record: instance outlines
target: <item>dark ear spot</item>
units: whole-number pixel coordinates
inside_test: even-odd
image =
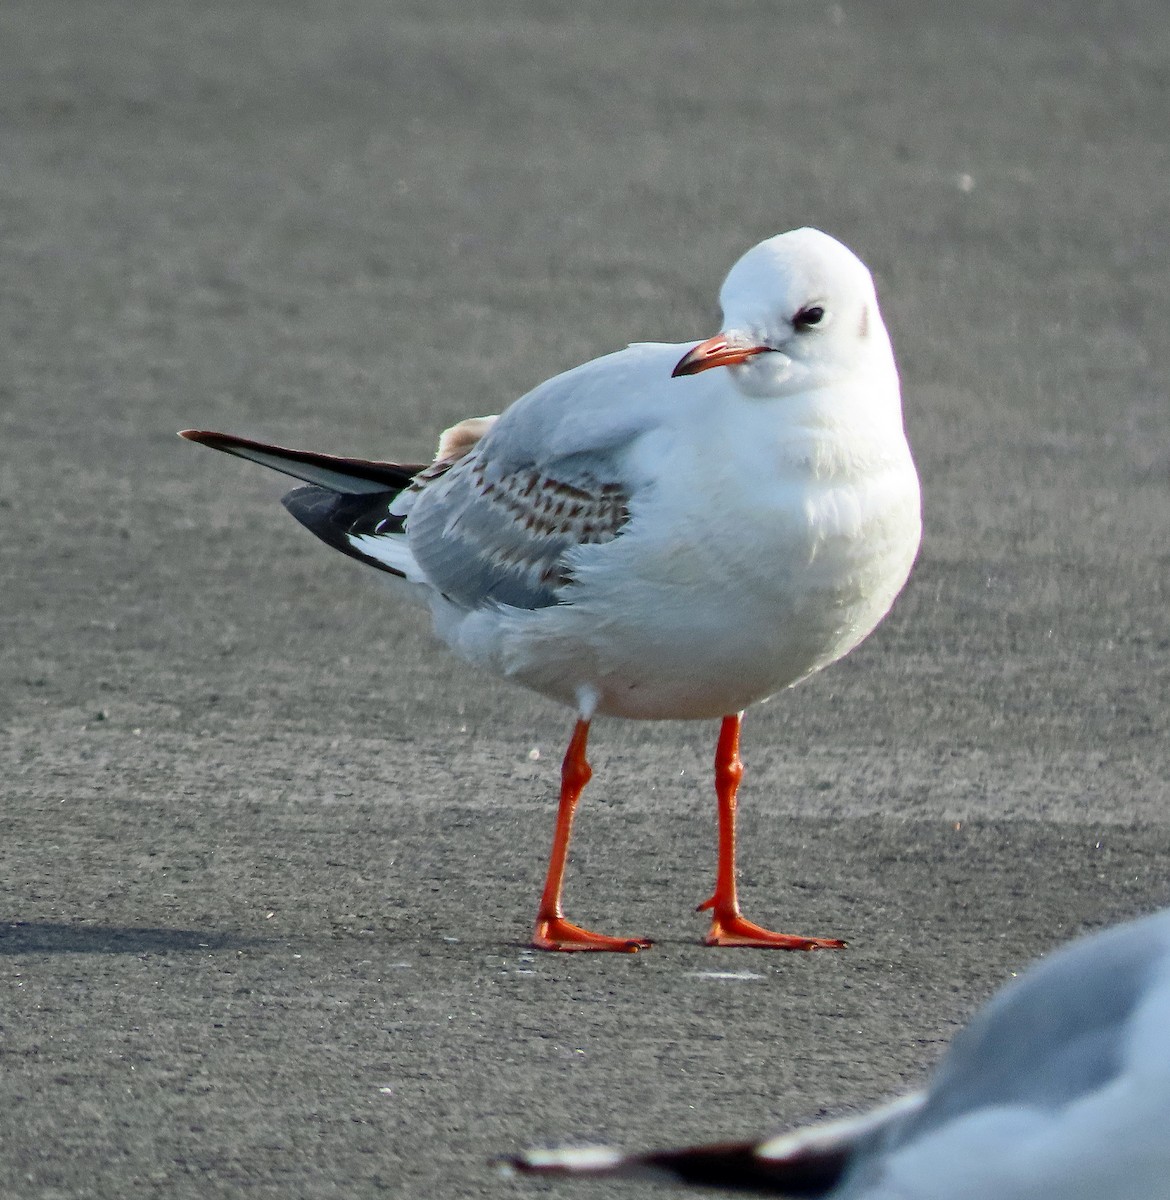
[[[867,338],[869,334],[869,309],[868,304],[863,306],[859,326],[859,337],[863,339]]]

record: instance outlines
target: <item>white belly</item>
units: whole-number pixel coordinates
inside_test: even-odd
[[[577,706],[584,689],[597,699],[597,712],[632,718],[667,719],[715,718],[745,709],[840,658],[864,639],[886,614],[907,578],[921,538],[917,476],[907,452],[864,478],[845,483],[795,476],[772,487],[766,495],[729,497],[714,506],[700,497],[660,496],[672,515],[669,524],[647,510],[612,543],[583,549],[566,604],[531,612],[468,616],[452,641],[462,653],[546,695]]]

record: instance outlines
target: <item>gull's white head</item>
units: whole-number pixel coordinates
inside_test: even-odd
[[[690,375],[716,367],[730,367],[729,373],[741,391],[754,396],[780,395],[832,382],[844,375],[863,370],[881,384],[887,374],[897,383],[890,342],[878,307],[872,276],[864,264],[844,245],[820,230],[805,228],[775,236],[753,247],[732,267],[719,293],[724,317],[724,331],[693,348],[677,365],[673,375]]]

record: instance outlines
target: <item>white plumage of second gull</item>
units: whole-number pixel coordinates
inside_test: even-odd
[[[862,641],[886,614],[908,577],[921,537],[919,484],[904,432],[897,370],[870,273],[853,252],[820,230],[802,229],[772,237],[744,254],[722,286],[723,331],[697,344],[640,343],[583,365],[540,384],[497,417],[470,418],[444,433],[433,464],[406,465],[293,450],[211,431],[186,430],[182,436],[292,475],[308,484],[283,498],[289,512],[332,547],[395,576],[409,596],[429,608],[437,635],[462,658],[573,707],[578,717],[563,764],[559,812],[532,944],[546,950],[637,951],[650,940],[598,934],[566,920],[562,887],[574,811],[590,774],[585,751],[591,721],[597,713],[635,719],[720,719],[715,765],[719,843],[714,891],[699,907],[712,913],[707,944],[807,950],[842,946],[840,940],[771,932],[741,915],[734,866],[736,793],[742,773],[738,744],[743,711],[842,657]]]

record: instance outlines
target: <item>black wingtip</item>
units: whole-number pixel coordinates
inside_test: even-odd
[[[235,439],[228,435],[214,431],[197,429],[185,429],[178,431],[177,436],[183,439],[218,449],[227,449]]]
[[[822,1200],[840,1181],[849,1156],[844,1149],[776,1161],[760,1156],[757,1143],[729,1143],[628,1155],[607,1147],[562,1148],[558,1150],[532,1151],[495,1160],[497,1168],[509,1173],[550,1177],[605,1178],[617,1177],[669,1179],[687,1185],[745,1194],[785,1196],[795,1200]]]
[[[389,507],[396,494],[393,490],[374,494],[340,495],[326,488],[310,485],[295,489],[282,497],[282,504],[299,523],[328,545],[350,557],[393,575],[403,577],[404,572],[360,550],[352,538],[365,534],[401,532],[403,518],[389,516]]]
[[[671,1180],[686,1185],[743,1194],[783,1196],[793,1200],[824,1200],[840,1182],[850,1158],[848,1148],[837,1148],[821,1153],[801,1154],[788,1159],[773,1160],[761,1155],[757,1143],[730,1143],[627,1155],[607,1147],[563,1148],[559,1150],[533,1151],[492,1160],[498,1169],[506,1173],[547,1177],[606,1178],[620,1177]]]
[[[795,1156],[779,1162],[760,1156],[758,1144],[744,1143],[696,1147],[682,1150],[654,1152],[640,1156],[640,1162],[647,1168],[663,1171],[686,1184],[761,1195],[768,1194],[810,1200],[826,1196],[840,1181],[849,1160],[849,1151],[844,1149]]]
[[[188,429],[177,433],[181,438],[246,459],[314,485],[326,487],[341,494],[379,493],[385,491],[400,491],[409,485],[416,474],[425,468],[421,465],[401,464],[345,457],[310,451],[304,451],[229,434],[206,430]]]

